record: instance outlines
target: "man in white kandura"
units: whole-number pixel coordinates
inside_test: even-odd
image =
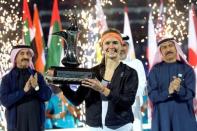
[[[122,61],[129,66],[137,71],[138,77],[138,89],[136,95],[135,101],[133,105],[132,106],[132,110],[134,115],[133,130],[134,131],[142,131],[142,115],[141,108],[143,104],[143,96],[145,91],[146,83],[146,77],[144,67],[141,61],[137,59],[129,59],[128,53],[129,49],[129,37],[125,35],[122,36],[125,43],[126,44],[122,45],[121,56]]]

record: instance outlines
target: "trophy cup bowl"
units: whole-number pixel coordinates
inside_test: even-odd
[[[51,35],[57,35],[63,38],[65,41],[67,45],[67,47],[65,51],[65,55],[61,62],[66,67],[60,67],[54,66],[50,67],[50,69],[53,73],[52,72],[52,76],[47,75],[46,78],[49,83],[54,84],[80,84],[83,79],[86,78],[95,78],[95,74],[91,69],[79,68],[78,67],[80,64],[78,58],[76,54],[76,47],[78,39],[79,33],[79,31],[75,28],[70,28],[70,29],[57,32],[56,32]]]

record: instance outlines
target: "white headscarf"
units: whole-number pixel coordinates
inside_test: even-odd
[[[16,45],[18,46],[14,46],[11,52],[11,62],[13,65],[14,68],[16,65],[16,57],[20,50],[25,49],[29,49],[29,51],[30,51],[33,58],[34,54],[34,53],[30,46],[24,45]],[[34,69],[34,64],[33,66],[32,58],[29,63],[29,67],[32,69]]]
[[[158,42],[159,46],[158,46],[156,54],[155,54],[153,62],[151,67],[150,68],[150,69],[155,65],[158,63],[162,62],[163,61],[162,58],[163,57],[161,53],[160,48],[161,43],[168,41],[172,41],[175,45],[175,47],[177,51],[177,60],[182,61],[183,61],[187,64],[189,64],[186,59],[186,56],[183,52],[181,48],[177,42],[172,38],[164,38]]]

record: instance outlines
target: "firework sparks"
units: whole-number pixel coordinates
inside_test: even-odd
[[[10,52],[13,45],[17,45],[16,44],[21,42],[21,38],[19,33],[17,32],[20,31],[20,27],[18,23],[19,23],[22,21],[22,17],[19,17],[20,12],[18,10],[20,0],[15,0],[9,1],[1,0],[0,3],[1,4],[0,11],[1,16],[0,17],[0,24],[1,28],[0,33],[0,49],[0,59],[1,57],[0,64],[0,79],[6,71],[12,66],[9,60],[10,58]]]
[[[22,29],[23,28],[18,25],[22,23],[22,15],[21,17],[22,12],[19,11],[19,5],[21,5],[20,0],[14,0],[8,1],[4,0],[0,0],[1,7],[0,8],[0,14],[2,14],[0,17],[0,23],[1,27],[0,34],[0,44],[1,42],[0,49],[0,57],[2,58],[0,61],[1,62],[0,67],[0,77],[2,77],[4,73],[5,74],[6,70],[10,69],[12,65],[11,64],[9,60],[10,58],[10,53],[12,46],[22,42],[21,35]],[[83,33],[82,40],[79,41],[78,44],[80,46],[81,50],[79,51],[81,63],[85,64],[81,66],[91,67],[91,66],[96,63],[95,56],[95,43],[97,43],[98,42],[99,27],[95,26],[94,29],[92,25],[96,25],[98,21],[99,20],[95,18],[95,12],[99,11],[98,10],[93,4],[92,0],[90,0],[88,4],[89,10],[81,10],[77,12],[78,23],[81,25],[83,29]],[[103,7],[107,5],[112,5],[112,0],[100,0],[101,4]],[[71,16],[74,14],[72,10],[69,10],[67,14],[64,15],[66,16]],[[126,4],[125,0],[118,1],[124,4]],[[73,7],[78,9],[77,5]],[[62,0],[63,3],[64,0]]]
[[[165,5],[160,5],[160,6],[155,3],[153,4],[149,4],[150,7],[152,7],[153,18],[151,18],[155,21],[156,25],[155,30],[156,34],[158,34],[158,38],[160,38],[164,36],[172,37],[172,36],[176,38],[179,42],[184,40],[187,36],[187,29],[188,15],[189,5],[185,5],[182,7],[186,10],[184,12],[177,9],[175,0],[171,0]],[[190,2],[191,4],[191,1]],[[162,6],[164,7],[161,7]]]
[[[97,5],[92,5],[91,0],[89,4],[87,5],[91,8],[86,10],[81,10],[77,12],[75,11],[76,12],[79,26],[81,27],[83,31],[81,34],[83,34],[81,39],[80,39],[78,43],[79,55],[80,55],[79,59],[83,64],[80,66],[89,68],[91,67],[97,63],[95,55],[96,55],[95,46],[97,42],[98,44],[99,39],[99,35],[104,31],[100,28],[102,28],[103,24],[100,20],[101,19],[106,19],[106,17],[105,15],[97,17],[100,12],[101,8],[105,6],[108,5],[112,5],[112,1],[110,0],[103,0],[99,1],[102,6],[102,7],[100,7],[96,4]],[[67,17],[71,20],[74,14],[72,10],[65,10],[65,17]],[[120,0],[120,2],[124,4],[127,3],[123,0]]]

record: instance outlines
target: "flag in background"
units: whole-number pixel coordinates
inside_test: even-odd
[[[57,32],[61,30],[61,25],[59,12],[58,7],[58,1],[56,0],[54,0],[52,14],[51,22],[49,31],[48,42],[47,44],[48,48],[47,58],[46,65],[46,69],[47,69],[52,66],[59,66],[61,64],[61,60],[63,57],[63,52],[64,54],[63,50],[63,48],[64,50],[62,40],[59,36],[53,35],[52,34],[52,33]]]
[[[147,57],[149,64],[149,70],[152,66],[153,62],[155,55],[155,54],[157,50],[157,46],[156,37],[154,25],[152,18],[152,13],[149,14],[148,27],[148,40],[147,53]]]
[[[97,29],[98,35],[100,35],[105,31],[109,28],[108,27],[106,20],[106,17],[103,11],[102,4],[101,6],[101,2],[100,0],[96,0],[96,6],[95,4],[96,14],[96,27],[98,30]],[[101,60],[102,58],[102,56],[101,49],[99,43],[97,43],[95,44],[96,54],[96,60],[98,64]]]
[[[124,23],[123,34],[129,36],[129,41],[128,39],[129,44],[129,48],[128,52],[127,59],[131,60],[136,58],[135,55],[135,51],[133,41],[132,33],[131,32],[130,23],[128,15],[128,9],[129,8],[125,7],[124,12]]]
[[[34,43],[31,44],[35,44],[36,55],[34,56],[36,56],[35,60],[35,64],[34,65],[36,70],[41,73],[44,73],[45,61],[45,53],[44,49],[45,47],[45,43],[44,41],[42,28],[39,17],[39,14],[36,4],[34,4],[34,10],[33,25],[35,29],[35,38]]]
[[[155,55],[157,50],[157,46],[156,37],[154,25],[152,18],[152,13],[151,11],[149,15],[148,26],[148,44],[146,53],[147,55],[146,54],[149,64],[149,70],[151,69]],[[148,116],[148,121],[149,127],[151,122],[152,116],[152,104],[150,100],[148,98],[148,104],[147,108]]]
[[[189,47],[188,54],[188,62],[194,67],[196,67],[197,65],[197,19],[195,13],[193,5],[192,7],[189,11],[189,26],[188,35],[189,33],[188,42],[188,49]]]
[[[159,41],[163,37],[166,35],[165,32],[164,24],[165,26],[165,21],[164,12],[163,14],[164,9],[163,0],[160,0],[160,5],[158,17],[156,23],[156,31],[155,28],[154,23],[152,17],[152,10],[149,15],[148,26],[148,43],[147,50],[146,54],[147,52],[147,57],[149,64],[149,71],[152,68],[155,57],[158,57],[156,56],[157,48],[157,41]],[[152,118],[152,111],[153,107],[152,103],[149,98],[148,101],[148,122],[149,126],[150,126]]]
[[[103,11],[102,4],[101,6],[101,1],[100,0],[96,0],[96,6],[95,4],[96,12],[96,18],[97,26],[99,34],[101,34],[108,29],[108,26],[106,21],[106,17]]]
[[[190,65],[194,67],[195,73],[197,77],[197,18],[195,12],[193,4],[191,8],[189,11],[189,20],[188,35],[189,33],[188,42],[188,61],[190,64]],[[196,116],[197,119],[197,93],[196,96],[194,100],[194,109]],[[196,94],[197,92],[197,88],[196,89]],[[197,83],[196,86],[197,87]]]
[[[156,25],[154,27],[154,23],[152,17],[152,10],[150,14],[149,13],[148,29],[148,41],[147,54],[147,58],[149,62],[149,70],[150,70],[152,66],[154,61],[153,61],[156,56],[155,55],[155,54],[157,50],[157,42],[161,40],[162,38],[167,36],[168,34],[165,29],[165,20],[164,9],[164,5],[163,0],[160,0],[160,5],[159,10],[158,17],[156,21]]]
[[[35,34],[35,30],[32,24],[32,21],[28,5],[27,0],[23,0],[23,25],[22,34],[23,44],[28,45],[30,46],[32,41],[34,38]]]

